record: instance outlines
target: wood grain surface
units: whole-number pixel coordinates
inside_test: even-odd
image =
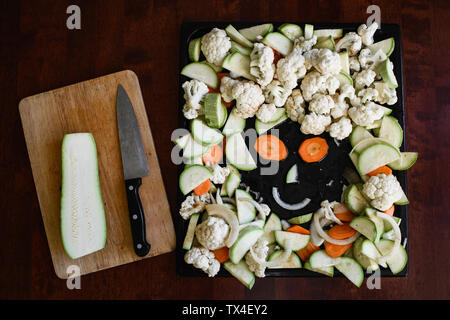
[[[66,9],[73,1],[57,1],[7,0],[0,2],[0,111],[0,210],[1,214],[0,233],[0,297],[32,299],[391,299],[448,299],[450,295],[450,278],[447,273],[450,247],[449,240],[450,175],[447,166],[450,155],[450,62],[448,58],[450,27],[450,2],[445,0],[428,1],[418,0],[380,0],[375,2],[363,0],[305,1],[286,0],[232,1],[157,1],[141,0],[77,1],[82,13],[81,30],[71,31],[66,28]],[[258,279],[251,292],[233,278],[182,278],[175,273],[175,255],[171,253],[81,277],[82,290],[68,290],[65,282],[54,274],[18,111],[18,103],[24,97],[129,68],[138,75],[171,209],[176,214],[176,168],[170,159],[171,149],[170,134],[177,127],[179,54],[180,26],[182,21],[252,21],[365,22],[368,16],[366,8],[376,3],[381,8],[381,22],[401,25],[405,84],[406,140],[407,150],[420,152],[419,160],[408,172],[410,268],[407,278],[382,279],[380,290],[370,290],[363,284],[359,290],[344,278]]]
[[[142,184],[139,190],[145,215],[147,242],[151,244],[151,249],[146,258],[173,251],[175,247],[175,232],[150,129],[137,76],[133,71],[123,71],[21,99],[19,108],[30,161],[44,225],[55,270],[58,277],[64,279],[68,277],[67,268],[72,265],[79,266],[82,275],[140,260],[134,253],[124,181],[117,126],[116,107],[117,88],[120,83],[127,92],[133,105],[141,134],[151,175],[142,178]],[[100,184],[105,211],[107,240],[105,248],[92,254],[73,260],[65,253],[62,243],[60,225],[61,171],[61,147],[64,134],[90,131],[93,135],[97,148]]]

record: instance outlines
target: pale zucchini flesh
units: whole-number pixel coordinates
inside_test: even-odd
[[[66,252],[72,259],[79,258],[104,248],[106,241],[106,221],[100,187],[97,158],[97,151],[95,142],[92,134],[88,133],[65,134],[62,145],[62,178],[61,201],[61,232],[63,245]]]

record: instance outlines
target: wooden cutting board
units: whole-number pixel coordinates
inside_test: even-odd
[[[142,203],[145,213],[147,239],[151,246],[151,250],[145,258],[173,251],[176,245],[174,228],[149,124],[137,76],[133,71],[124,71],[25,98],[18,104],[44,225],[55,270],[58,277],[64,279],[68,278],[67,269],[70,265],[78,265],[82,275],[143,259],[135,255],[133,248],[119,144],[116,114],[116,99],[117,87],[119,83],[125,88],[134,107],[150,169],[150,176],[143,177],[140,193]],[[61,146],[64,135],[78,132],[92,132],[97,146],[99,174],[107,225],[107,241],[104,249],[81,258],[73,260],[68,257],[63,248],[60,229],[61,163]]]

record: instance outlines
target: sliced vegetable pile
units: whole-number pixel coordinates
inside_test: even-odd
[[[364,278],[364,270],[373,271],[380,267],[389,268],[394,275],[404,269],[407,257],[399,226],[401,219],[395,217],[395,206],[408,204],[408,200],[393,171],[409,169],[417,159],[417,152],[399,152],[403,141],[403,130],[389,108],[380,104],[394,105],[397,101],[397,82],[389,56],[395,48],[394,38],[390,38],[374,43],[373,37],[379,25],[374,22],[371,26],[362,25],[354,32],[343,33],[343,29],[314,30],[314,25],[283,24],[275,31],[271,23],[238,30],[231,25],[223,30],[215,28],[201,38],[191,39],[188,49],[191,62],[182,69],[181,74],[191,79],[183,83],[185,103],[182,112],[190,122],[190,132],[173,141],[182,149],[185,167],[179,178],[180,191],[186,196],[180,208],[180,216],[189,222],[183,246],[186,251],[185,261],[213,277],[219,272],[221,265],[251,290],[256,277],[264,277],[266,268],[303,268],[332,277],[336,268],[359,288]],[[346,168],[343,175],[349,183],[343,190],[341,203],[324,199],[316,212],[293,217],[286,221],[282,220],[244,186],[240,171],[250,171],[259,167],[252,155],[253,150],[264,160],[283,161],[289,153],[282,138],[266,132],[289,119],[300,128],[299,135],[308,135],[298,147],[299,162],[318,162],[327,156],[329,148],[326,140],[317,136],[326,133],[337,141],[349,138],[353,150],[348,154],[356,169]],[[256,117],[255,130],[259,136],[254,145],[248,147],[241,132],[246,128],[246,119]],[[283,202],[275,186],[271,195],[281,207],[294,212],[307,206],[311,200],[306,198],[295,204]],[[302,183],[295,164],[286,175],[286,183]]]

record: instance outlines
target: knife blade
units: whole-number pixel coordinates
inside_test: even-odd
[[[141,257],[147,255],[150,250],[151,246],[146,239],[145,217],[139,194],[139,188],[142,183],[142,177],[148,176],[150,172],[143,144],[141,135],[133,106],[123,86],[119,83],[117,91],[116,109],[120,148],[124,175],[125,184],[133,243],[135,254]]]

